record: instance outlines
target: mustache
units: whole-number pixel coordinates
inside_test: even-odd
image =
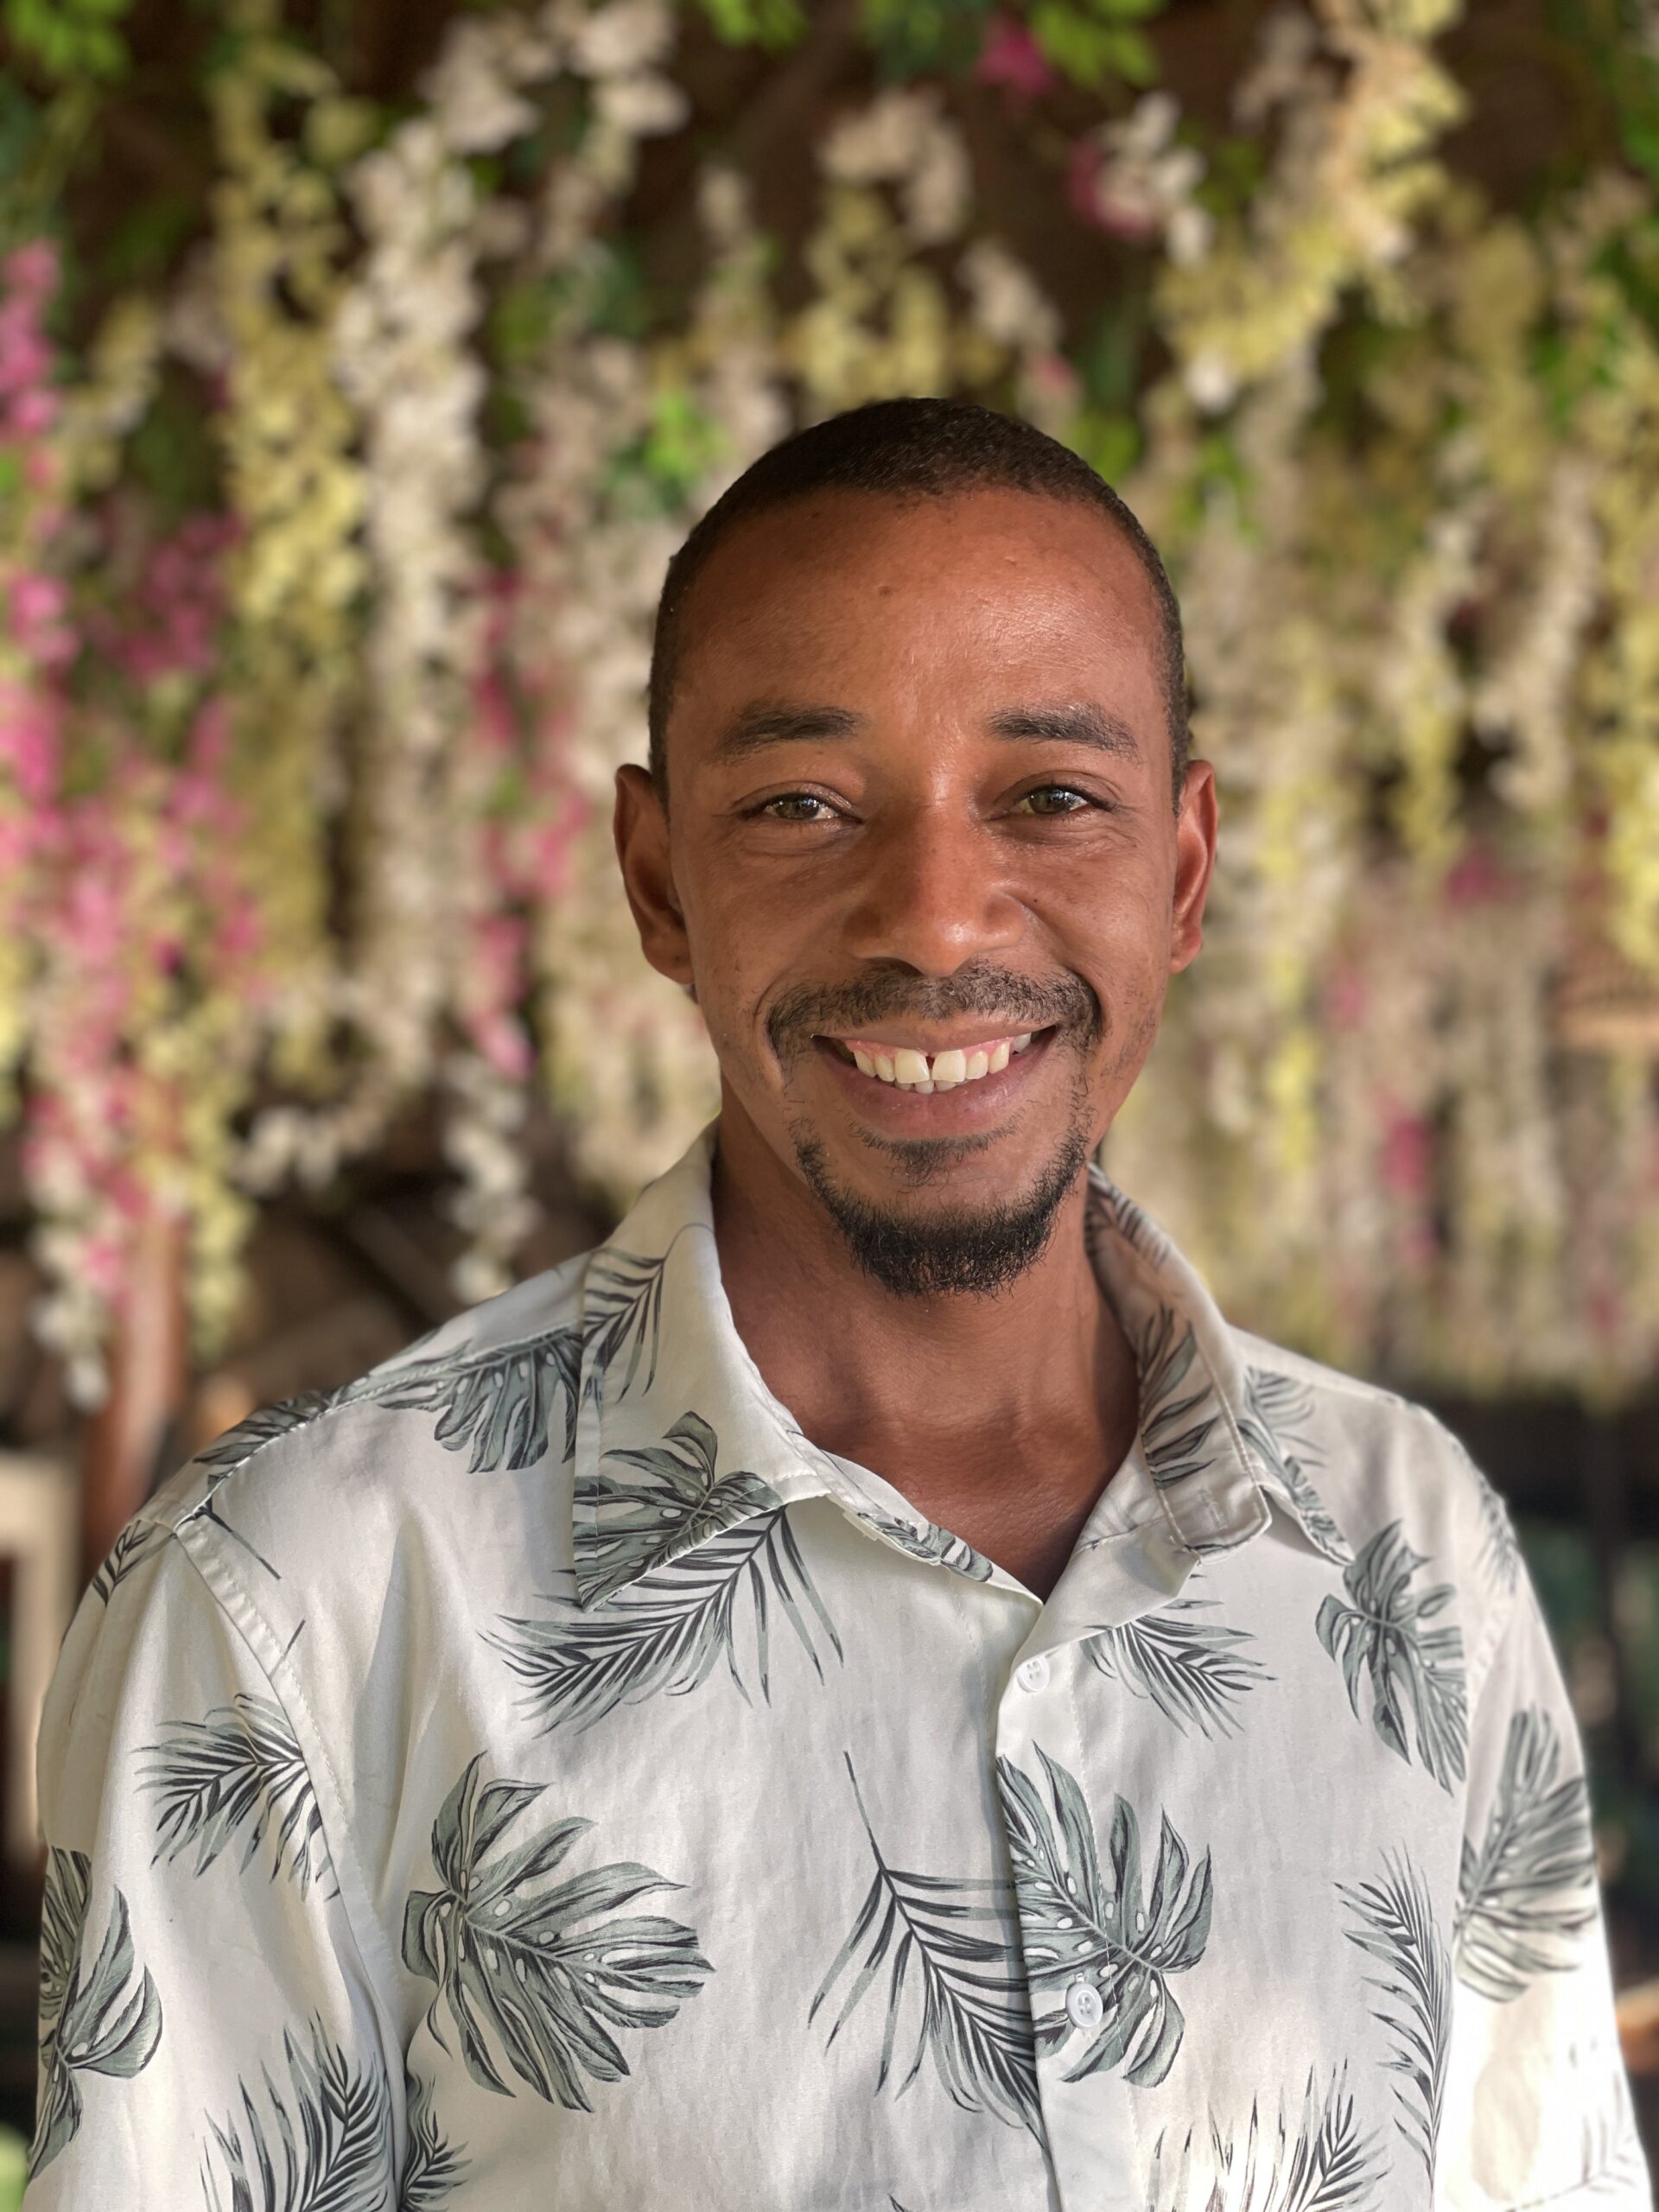
[[[780,1061],[785,1063],[810,1046],[815,1036],[829,1031],[857,1032],[882,1020],[907,1018],[941,1022],[962,1014],[987,1018],[1015,1032],[1053,1027],[1073,1032],[1087,1045],[1096,1040],[1103,1023],[1099,999],[1087,983],[1074,975],[1042,982],[990,965],[969,964],[947,977],[931,979],[899,969],[874,972],[838,986],[797,985],[781,994],[766,1018],[768,1038]]]

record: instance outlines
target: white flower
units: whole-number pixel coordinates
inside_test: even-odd
[[[1014,350],[1052,351],[1059,345],[1061,317],[1030,274],[1000,240],[981,237],[970,245],[957,264],[957,275],[969,294],[974,321],[994,340]]]
[[[606,124],[632,137],[661,135],[681,127],[690,112],[690,101],[681,88],[665,77],[645,73],[604,78],[597,85],[594,94],[595,111]]]
[[[642,71],[664,60],[673,45],[674,26],[671,12],[657,0],[613,0],[612,3],[569,22],[570,66],[582,73],[595,77],[620,76]]]

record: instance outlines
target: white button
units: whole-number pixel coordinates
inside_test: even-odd
[[[1048,1662],[1045,1655],[1038,1654],[1027,1658],[1015,1670],[1015,1680],[1022,1689],[1029,1693],[1039,1692],[1047,1686],[1050,1672]]]
[[[1103,2017],[1103,2001],[1097,1987],[1087,1981],[1079,1980],[1070,1986],[1066,1996],[1066,2008],[1069,2018],[1076,2027],[1087,2031],[1097,2028]]]

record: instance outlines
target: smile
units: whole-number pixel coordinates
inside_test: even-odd
[[[944,1092],[998,1075],[1007,1068],[1011,1059],[1027,1052],[1042,1031],[986,1038],[931,1052],[887,1039],[828,1038],[822,1039],[844,1064],[850,1062],[862,1076],[919,1095]]]

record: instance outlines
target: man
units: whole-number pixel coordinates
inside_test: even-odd
[[[720,1120],[595,1252],[477,1307],[347,1389],[254,1416],[175,1478],[125,1534],[73,1627],[45,1728],[47,1910],[42,2113],[30,2212],[209,2206],[918,2212],[1649,2206],[1615,2033],[1579,1738],[1504,1509],[1447,1433],[1421,1409],[1230,1328],[1163,1234],[1088,1163],[1153,1043],[1168,976],[1195,957],[1217,836],[1211,769],[1188,758],[1179,620],[1159,558],[1124,507],[1078,460],[1031,429],[966,404],[899,400],[819,425],[762,458],[692,533],[664,588],[652,682],[652,766],[620,774],[617,848],[647,959],[697,995],[721,1069]]]

